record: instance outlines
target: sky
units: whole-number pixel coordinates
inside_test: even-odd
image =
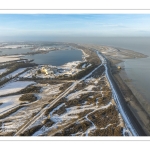
[[[119,37],[138,36],[136,37],[143,36],[150,36],[150,14],[0,14],[0,41],[11,40],[33,40],[31,39],[40,40],[45,40],[54,37],[82,37]]]

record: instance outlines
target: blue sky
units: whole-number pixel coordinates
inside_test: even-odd
[[[148,14],[46,14],[0,14],[0,39],[7,38],[12,39],[10,38],[15,38],[19,37],[22,39],[25,37],[31,39],[29,38],[34,38],[38,37],[40,39],[48,37],[57,36],[99,36],[103,37],[103,36],[107,37],[112,36],[150,36],[150,15]]]

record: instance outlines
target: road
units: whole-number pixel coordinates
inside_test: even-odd
[[[97,51],[97,54],[102,61],[102,63],[105,67],[105,73],[108,80],[110,84],[112,90],[113,96],[114,99],[118,107],[119,111],[121,114],[128,130],[132,133],[133,136],[146,136],[146,134],[137,120],[127,105],[127,104],[119,88],[114,79],[110,70],[110,67],[105,57]]]
[[[102,66],[102,64],[97,67],[87,75],[85,76],[81,79],[77,81],[76,81],[62,93],[55,99],[47,106],[44,108],[35,116],[27,123],[21,127],[22,128],[18,130],[15,134],[15,136],[18,136],[22,133],[31,125],[36,122],[39,118],[43,116],[46,110],[49,109],[55,105],[59,100],[67,95],[70,91],[74,89],[76,85],[87,78],[95,71],[100,67]]]
[[[18,131],[16,132],[15,136],[17,136],[24,132],[29,126],[33,124],[42,116],[43,116],[46,110],[52,108],[59,100],[67,95],[70,91],[74,89],[77,84],[84,80],[88,77],[95,71],[100,67],[103,66],[105,67],[105,73],[108,80],[111,86],[112,91],[114,99],[115,100],[118,107],[119,111],[120,112],[122,116],[124,121],[125,121],[126,127],[132,134],[132,135],[137,136],[144,136],[146,135],[142,128],[128,107],[124,98],[119,88],[114,80],[110,70],[109,63],[108,65],[107,61],[104,56],[97,51],[97,54],[102,62],[102,64],[100,65],[87,75],[81,79],[77,81],[76,81],[62,93],[54,100],[47,106],[44,108],[34,117],[27,123]]]

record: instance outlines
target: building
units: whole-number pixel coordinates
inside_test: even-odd
[[[117,67],[120,71],[121,67],[120,66]]]
[[[47,69],[46,69],[43,67],[42,66],[41,73],[42,73],[46,75],[48,75],[48,73]]]

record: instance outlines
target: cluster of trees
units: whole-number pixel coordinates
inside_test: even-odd
[[[75,86],[75,90],[78,91],[83,89],[88,85],[83,81],[79,83]]]
[[[7,75],[20,68],[23,68],[36,66],[36,64],[32,63],[30,63],[26,62],[28,63],[22,62],[16,62],[18,63],[14,62],[16,63],[11,64],[8,66],[8,70],[0,75],[0,79],[1,78]]]
[[[91,72],[93,70],[95,70],[93,69],[97,67],[97,65],[91,65],[91,66],[83,70],[71,77],[70,78],[75,80],[80,79]]]
[[[25,88],[17,92],[12,93],[3,95],[0,95],[0,97],[9,96],[20,94],[34,93],[40,93],[41,87],[37,86],[33,86],[31,85],[29,86],[28,86]]]
[[[30,85],[32,86],[28,86],[17,93],[19,93],[19,94],[32,93],[40,93],[41,87],[37,86],[36,86]]]
[[[77,45],[75,46],[79,49],[82,49],[85,53],[89,55],[90,56],[86,58],[88,62],[95,65],[99,65],[101,62],[95,51],[93,49],[84,47],[85,46]]]
[[[0,77],[2,80],[0,80],[0,86],[1,86],[7,82],[14,77],[10,76],[9,77],[9,78],[4,77],[8,75],[11,73],[20,68],[32,67],[36,65],[36,64],[31,63],[17,62],[18,63],[13,63],[5,66],[8,66],[7,71],[1,74]]]
[[[122,135],[123,128],[119,126],[113,125],[111,125],[105,129],[98,129],[94,130],[88,134],[90,135],[88,136],[122,136],[123,134]]]
[[[96,111],[93,113],[89,115],[89,119],[99,128],[104,128],[109,124],[114,124],[118,125],[120,123],[118,115],[118,113],[115,106],[114,105],[110,105],[108,108]]]
[[[52,114],[54,114],[61,115],[66,112],[66,108],[64,104],[62,107],[61,107]]]
[[[87,62],[83,62],[77,65],[77,69],[82,69],[82,67],[85,63],[85,67],[86,67],[90,64]]]
[[[73,124],[68,127],[64,129],[63,130],[63,131],[57,133],[53,136],[71,136],[71,135],[76,133],[80,131],[80,132],[84,133],[88,128],[90,128],[91,125],[93,125],[89,122],[85,120],[83,121],[82,122],[77,124]]]
[[[32,102],[37,100],[37,96],[36,98],[35,94],[29,93],[28,94],[24,94],[18,99],[21,101],[27,101]]]
[[[54,109],[58,106],[66,101],[66,98],[64,97],[62,98],[57,102],[53,105],[54,106],[50,108],[45,111],[45,116],[49,115],[50,112],[54,110],[52,109]]]

